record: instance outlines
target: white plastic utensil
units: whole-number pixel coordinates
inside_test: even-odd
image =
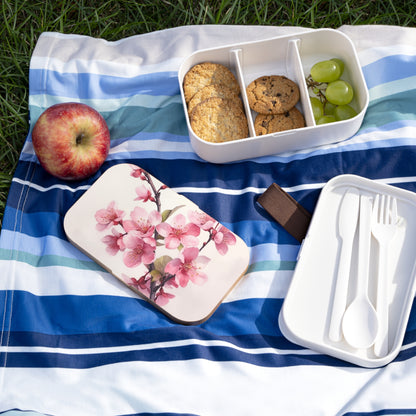
[[[387,355],[388,351],[388,337],[389,315],[388,311],[389,307],[388,302],[388,249],[397,229],[397,200],[389,195],[379,195],[377,194],[373,205],[372,226],[372,231],[373,235],[378,242],[379,247],[378,258],[378,275],[377,286],[376,309],[379,319],[379,330],[374,345],[374,352],[376,356],[381,357]]]
[[[328,336],[331,341],[338,342],[342,340],[342,335],[341,324],[347,301],[348,286],[350,273],[353,242],[357,226],[359,210],[359,203],[360,199],[359,192],[356,188],[348,188],[344,195],[339,209],[338,220],[338,231],[342,242],[338,270],[332,308],[330,326]]]
[[[368,296],[369,268],[370,245],[371,239],[371,219],[372,205],[371,198],[367,195],[361,195],[360,200],[359,228],[358,265],[357,288],[355,297],[344,313],[342,324],[342,328],[345,340],[353,347],[358,348],[368,348],[374,343],[378,330],[378,316]]]

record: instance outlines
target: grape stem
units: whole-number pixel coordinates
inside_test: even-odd
[[[306,83],[308,88],[313,94],[317,96],[317,97],[324,105],[327,101],[324,91],[325,91],[327,87],[327,83],[320,82],[314,81],[310,74],[306,79]]]

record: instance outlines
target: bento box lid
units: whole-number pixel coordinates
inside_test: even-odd
[[[64,228],[70,242],[94,260],[137,294],[175,321],[184,324],[195,324],[206,321],[244,274],[249,263],[249,249],[241,238],[200,209],[195,203],[171,189],[146,171],[135,165],[122,163],[109,168],[79,199],[68,211],[64,220]]]

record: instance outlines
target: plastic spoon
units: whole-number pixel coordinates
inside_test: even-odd
[[[360,199],[358,190],[355,188],[348,188],[344,195],[339,209],[338,222],[338,229],[339,235],[342,241],[340,257],[333,302],[330,325],[328,336],[331,341],[337,342],[341,341],[342,337],[341,324],[347,301],[348,286],[350,273],[353,242],[357,226],[359,210],[359,203]]]
[[[374,343],[378,330],[378,319],[376,311],[368,296],[369,266],[369,262],[371,235],[371,214],[372,208],[370,196],[365,195],[361,195],[360,202],[359,241],[357,291],[355,297],[345,312],[343,317],[342,328],[345,340],[353,347],[358,348],[368,348]]]

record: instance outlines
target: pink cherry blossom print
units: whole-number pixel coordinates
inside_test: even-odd
[[[125,235],[123,239],[126,249],[129,249],[124,253],[123,258],[124,264],[128,267],[134,267],[143,264],[147,265],[152,263],[155,258],[155,243],[154,239],[150,238],[142,238],[133,231]]]
[[[95,216],[96,222],[97,220],[96,228],[98,231],[102,231],[114,225],[118,225],[121,221],[124,215],[124,211],[115,208],[115,201],[111,201],[106,209],[101,209],[96,212]]]
[[[228,246],[231,245],[235,245],[236,243],[236,238],[234,234],[225,227],[221,225],[218,230],[213,230],[213,238],[215,245],[216,248],[219,254],[224,255],[228,252]]]
[[[166,185],[160,183],[144,170],[132,165],[131,177],[138,182],[130,198],[133,203],[129,216],[126,216],[124,211],[117,209],[115,201],[111,201],[106,208],[97,210],[95,214],[97,231],[103,232],[101,240],[107,254],[113,256],[119,256],[120,261],[133,272],[133,276],[122,275],[122,280],[129,286],[160,306],[164,306],[189,284],[203,285],[208,279],[206,268],[211,259],[201,254],[208,252],[207,246],[214,247],[220,255],[225,255],[236,242],[236,236],[210,216],[191,205],[185,215],[180,211],[185,205],[170,206],[172,199],[167,192],[165,197]]]
[[[137,279],[133,277],[129,277],[124,274],[122,274],[122,278],[125,283],[130,286],[138,290],[147,296],[150,296],[150,279],[146,279],[146,276],[143,276],[138,279]]]
[[[140,236],[145,237],[149,237],[153,235],[156,225],[162,222],[162,217],[160,213],[155,210],[148,213],[148,211],[141,207],[135,207],[130,216],[130,220],[123,220],[123,226],[126,232],[134,230],[138,232]]]
[[[152,194],[151,190],[144,185],[139,185],[141,186],[136,187],[135,192],[136,190],[137,197],[133,200],[140,200],[144,202],[150,201],[154,202],[155,200]]]
[[[198,226],[202,229],[206,231],[207,231],[214,227],[217,223],[212,217],[205,213],[201,211],[199,211],[193,210],[188,213],[188,217],[192,223]]]
[[[131,174],[132,177],[139,178],[142,180],[146,180],[146,175],[145,177],[144,170],[141,168],[137,167],[133,167]]]
[[[175,297],[175,295],[165,292],[163,288],[160,288],[157,294],[155,299],[155,303],[160,306],[165,306],[169,301],[171,299]]]
[[[174,249],[178,248],[181,244],[185,247],[193,247],[198,245],[199,241],[197,237],[200,233],[200,228],[196,225],[192,223],[187,223],[184,215],[179,214],[174,217],[171,225],[166,222],[159,224],[156,228],[158,232],[161,236],[165,238],[165,244],[166,248],[170,249]]]
[[[115,228],[112,229],[112,234],[107,235],[102,238],[102,242],[103,242],[107,245],[106,250],[106,252],[113,256],[116,255],[121,249],[121,251],[125,249],[125,245],[123,241],[123,236],[124,234],[120,232]]]
[[[176,276],[176,279],[181,287],[186,287],[190,279],[194,284],[202,285],[208,279],[207,275],[201,271],[208,263],[211,260],[207,257],[199,254],[199,249],[195,247],[185,248],[182,252],[179,258],[175,258],[168,263],[165,268],[165,272]]]

